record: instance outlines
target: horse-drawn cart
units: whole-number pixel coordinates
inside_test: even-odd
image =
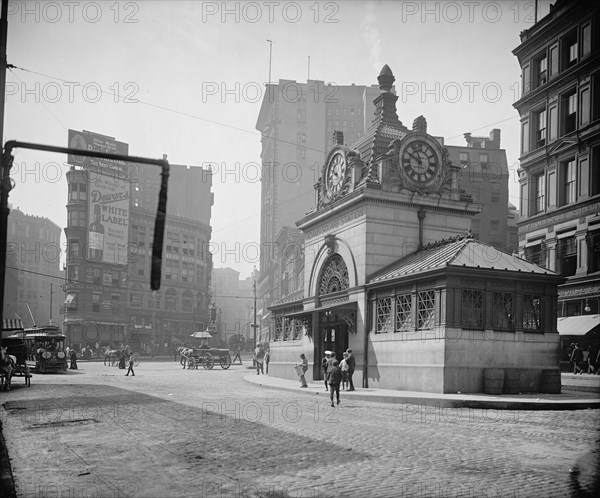
[[[213,369],[215,362],[219,362],[222,369],[228,369],[231,364],[231,358],[229,349],[207,348],[197,347],[199,348],[193,348],[191,353],[188,356],[188,368],[198,368],[200,365],[206,369]]]
[[[27,345],[24,339],[18,335],[14,335],[2,338],[2,347],[6,348],[8,355],[14,358],[14,363],[12,373],[12,377],[20,377],[24,378],[26,386],[30,386],[30,379],[32,375],[27,363],[28,353]]]

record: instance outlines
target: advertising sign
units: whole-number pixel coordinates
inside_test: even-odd
[[[87,256],[89,260],[100,262],[125,265],[127,261],[130,183],[117,177],[104,175],[96,175],[95,181],[90,183],[88,214],[88,235]]]
[[[132,180],[137,165],[123,161],[95,158],[84,156],[69,154],[67,160],[68,164],[86,169],[91,173],[90,177],[93,181],[96,175],[94,173],[117,176],[126,180]],[[122,155],[128,155],[128,144],[114,140],[114,138],[86,131],[82,131],[68,130],[68,143],[70,148],[117,154]]]

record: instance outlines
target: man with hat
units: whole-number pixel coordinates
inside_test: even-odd
[[[328,391],[328,385],[327,374],[330,361],[332,355],[331,351],[327,350],[326,352],[325,350],[325,356],[322,360],[322,369],[323,375],[326,391]]]
[[[346,354],[347,352],[347,356],[346,361],[348,365],[348,373],[349,387],[348,391],[353,391],[355,390],[352,379],[355,368],[355,359],[352,353],[352,349],[347,349]]]

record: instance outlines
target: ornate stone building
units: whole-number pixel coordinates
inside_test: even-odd
[[[343,135],[336,133],[337,141],[327,156],[316,186],[316,208],[296,223],[304,235],[304,281],[301,293],[288,295],[270,307],[273,325],[270,374],[292,378],[300,353],[305,353],[312,364],[312,380],[323,378],[319,363],[325,350],[332,350],[340,360],[345,349],[352,349],[356,358],[355,384],[359,386],[438,392],[478,392],[484,390],[484,370],[493,367],[504,368],[527,365],[519,374],[523,387],[541,388],[543,370],[557,369],[558,361],[558,335],[556,331],[556,287],[561,278],[552,272],[474,240],[467,234],[472,216],[482,209],[460,193],[458,182],[460,167],[449,162],[447,149],[428,132],[425,117],[415,119],[411,130],[402,124],[396,113],[396,96],[391,92],[395,77],[386,65],[378,77],[380,93],[374,101],[376,117],[364,136],[350,147],[343,145]]]
[[[520,166],[521,214],[519,224],[519,252],[528,260],[558,273],[566,279],[558,291],[561,334],[580,336],[600,325],[600,138],[600,5],[596,2],[558,0],[547,15],[521,34],[521,43],[514,51],[522,70],[522,96],[514,105],[520,116],[522,129]]]

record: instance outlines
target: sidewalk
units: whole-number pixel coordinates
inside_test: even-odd
[[[367,388],[369,389],[356,388],[353,392],[340,391],[341,400],[356,400],[399,404],[406,403],[432,406],[438,408],[468,408],[522,410],[553,410],[600,409],[600,393],[577,390],[578,386],[570,384],[572,379],[562,374],[562,394],[544,394],[540,393],[512,395],[491,395],[482,393],[466,394],[444,394]],[[299,381],[279,378],[266,375],[251,374],[243,377],[245,381],[264,388],[291,391],[310,396],[319,396],[329,401],[329,393],[325,391],[323,381],[313,382],[308,382],[309,388],[300,388]],[[596,385],[598,377],[594,375],[594,379],[588,379],[588,383]]]

